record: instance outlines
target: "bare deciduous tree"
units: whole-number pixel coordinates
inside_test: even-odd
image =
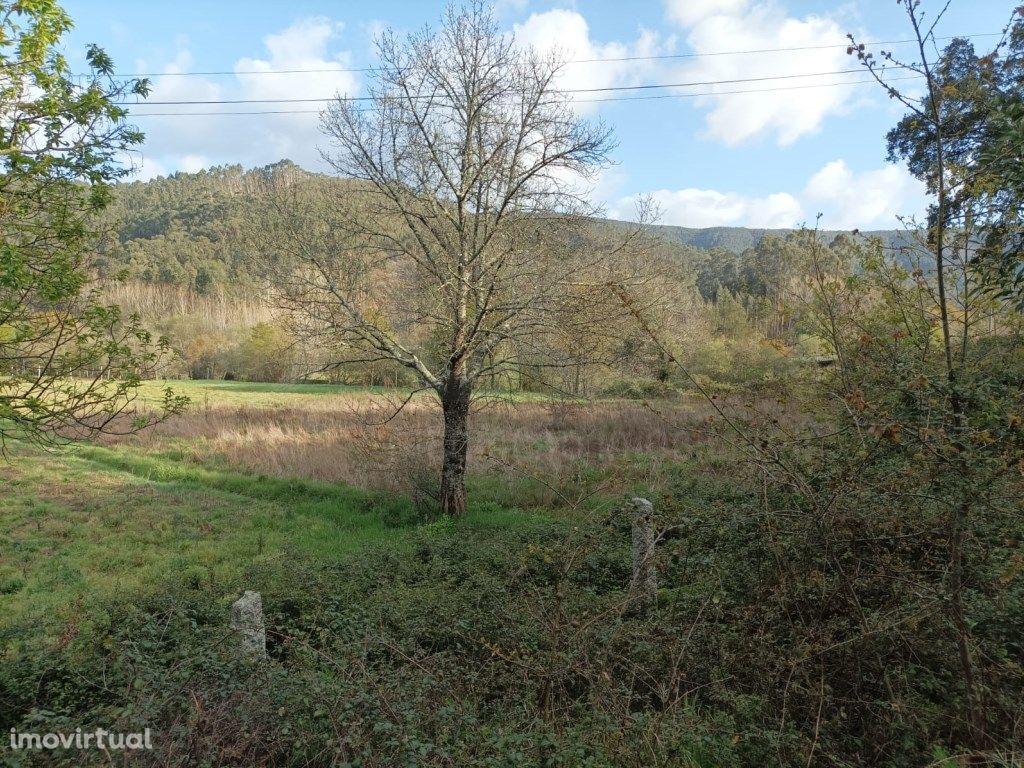
[[[279,208],[292,231],[293,252],[280,256],[279,300],[305,330],[363,360],[390,360],[414,372],[423,389],[435,391],[444,415],[444,451],[440,490],[442,512],[460,514],[466,507],[464,480],[471,399],[477,382],[498,380],[524,365],[560,365],[559,360],[538,354],[547,341],[577,321],[596,331],[603,311],[617,312],[606,285],[627,260],[622,253],[639,229],[595,237],[590,217],[596,212],[586,200],[587,183],[607,162],[613,143],[608,128],[581,120],[555,82],[561,66],[557,58],[522,49],[498,28],[488,8],[478,2],[463,10],[449,9],[437,30],[428,29],[401,39],[389,31],[378,40],[379,63],[366,101],[338,98],[322,116],[322,128],[332,141],[323,156],[341,176],[353,180],[348,194],[332,196],[325,183],[292,190],[292,203]],[[298,199],[303,195],[320,195],[319,205]]]

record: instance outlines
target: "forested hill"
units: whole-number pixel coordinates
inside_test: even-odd
[[[668,225],[655,225],[658,232],[668,240],[702,250],[720,248],[739,254],[758,245],[765,236],[784,237],[793,230],[781,229],[761,229],[738,227],[726,227],[692,228]],[[896,245],[904,240],[906,233],[898,230],[861,231],[864,236],[877,237],[888,246]],[[822,230],[820,233],[823,240],[829,242],[842,232],[835,230]]]
[[[97,263],[101,277],[121,276],[141,282],[187,288],[200,293],[251,293],[262,279],[251,257],[252,239],[247,236],[260,228],[259,204],[253,200],[255,193],[282,190],[303,179],[331,185],[344,185],[352,182],[307,172],[286,159],[271,165],[250,170],[234,165],[119,185],[114,203],[107,212],[109,233]],[[670,226],[655,227],[675,249],[675,259],[692,274],[705,297],[714,296],[720,284],[735,290],[756,291],[753,263],[773,260],[767,242],[784,239],[790,231],[725,227],[698,229]],[[892,243],[901,233],[877,232],[884,242]],[[829,243],[838,233],[826,232],[822,238]],[[755,257],[754,250],[765,251]]]

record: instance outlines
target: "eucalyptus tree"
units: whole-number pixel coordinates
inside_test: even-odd
[[[360,100],[337,98],[322,115],[322,129],[331,141],[322,154],[338,174],[352,180],[347,194],[331,198],[332,214],[318,219],[302,212],[326,207],[301,201],[301,195],[331,195],[315,183],[298,192],[285,218],[294,232],[292,258],[280,261],[296,267],[278,277],[279,301],[328,342],[359,350],[363,360],[389,360],[413,372],[422,388],[434,392],[440,401],[444,424],[440,501],[443,512],[456,515],[466,510],[465,475],[471,402],[478,383],[522,371],[525,360],[542,365],[578,365],[539,354],[547,342],[570,333],[581,337],[610,328],[618,306],[606,283],[622,278],[626,252],[637,239],[637,228],[594,235],[587,185],[608,162],[613,143],[609,128],[580,119],[567,93],[558,89],[559,59],[522,48],[498,28],[490,11],[480,3],[447,11],[439,27],[401,37],[389,30],[377,40],[378,58],[367,95]]]
[[[59,49],[61,38],[73,26],[70,18],[53,0],[38,0],[31,3],[0,2],[0,448],[13,437],[46,441],[141,425],[117,419],[129,409],[141,374],[158,359],[160,349],[136,318],[125,318],[116,307],[104,306],[90,288],[91,264],[97,240],[97,215],[110,201],[112,183],[129,172],[121,161],[144,137],[126,121],[125,97],[144,96],[149,88],[145,80],[119,81],[113,77],[113,63],[102,50],[92,45],[87,52],[88,75],[74,76]],[[178,408],[182,402],[168,393],[163,404],[168,411]]]

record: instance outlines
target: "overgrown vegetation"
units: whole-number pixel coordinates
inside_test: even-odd
[[[638,232],[597,304],[562,293],[529,350],[479,364],[469,416],[474,438],[460,445],[469,500],[464,509],[438,493],[437,469],[447,436],[437,396],[420,392],[401,367],[452,373],[460,326],[438,305],[453,289],[475,313],[487,284],[463,273],[465,292],[358,256],[447,258],[409,242],[389,253],[379,221],[351,218],[369,198],[365,183],[308,175],[286,163],[247,174],[233,167],[123,189],[120,234],[103,255],[109,295],[157,309],[139,321],[174,333],[180,374],[220,379],[181,383],[191,408],[151,429],[51,453],[19,442],[5,470],[0,528],[0,731],[154,730],[158,749],[126,757],[137,765],[409,766],[911,766],[1020,765],[1024,751],[1024,516],[1024,320],[1020,314],[1022,194],[1018,116],[1023,98],[1024,10],[1013,13],[1004,40],[986,56],[957,39],[936,59],[916,0],[901,0],[921,60],[899,63],[925,79],[920,97],[892,88],[877,61],[852,38],[849,50],[909,112],[889,136],[889,150],[923,180],[934,198],[926,220],[895,240],[800,231],[739,253],[689,251]],[[364,303],[305,337],[292,316],[251,300],[261,276],[246,248],[305,248],[315,268],[327,237],[311,226],[277,230],[297,215],[285,203],[306,201],[298,221],[332,221],[327,204],[338,197],[351,205],[342,239],[368,235],[331,273]],[[657,599],[649,606],[632,594],[631,526],[623,503],[635,494],[655,506]],[[482,206],[399,183],[381,171],[377,191],[417,221],[459,210],[462,224]],[[226,613],[241,589],[260,590],[267,618],[268,659],[243,657]],[[453,34],[493,35],[476,6],[447,18]],[[82,752],[4,754],[26,765],[83,765]],[[325,332],[358,333],[389,360],[364,360]],[[576,247],[602,242],[603,224],[573,220]],[[257,204],[273,212],[262,232],[243,231]],[[156,381],[139,387],[144,402],[160,405],[165,387]],[[615,310],[562,325],[550,319],[610,307]],[[376,294],[361,280],[370,274],[393,282]],[[393,324],[396,295],[412,307]],[[316,383],[281,384],[316,371]],[[338,386],[343,377],[384,387]],[[428,316],[446,332],[423,333]]]

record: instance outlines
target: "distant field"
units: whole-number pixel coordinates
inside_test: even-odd
[[[138,394],[145,402],[158,403],[164,390],[169,387],[179,394],[188,396],[195,406],[272,406],[293,405],[304,400],[310,401],[315,396],[356,396],[393,394],[395,390],[377,386],[362,386],[309,383],[272,383],[217,380],[206,380],[177,379],[143,381]],[[550,399],[541,394],[525,392],[502,392],[483,390],[479,395],[486,399],[520,402],[543,402]],[[418,397],[429,398],[429,394],[421,393]]]
[[[143,381],[138,394],[143,401],[151,403],[159,402],[164,390],[169,387],[177,393],[188,396],[192,401],[193,407],[208,405],[221,406],[276,406],[292,404],[314,396],[331,395],[377,394],[386,392],[385,388],[308,383],[288,384],[215,380],[159,380]]]
[[[166,385],[192,399],[187,412],[147,431],[107,444],[147,453],[176,453],[190,462],[243,472],[348,484],[362,488],[413,497],[432,492],[437,480],[442,421],[435,397],[423,392],[404,405],[405,393],[393,390],[311,384],[283,385],[220,381],[146,382],[141,397],[155,403]],[[542,509],[565,505],[567,499],[596,494],[619,494],[637,485],[659,485],[658,473],[702,440],[710,410],[706,403],[687,398],[652,403],[626,400],[566,401],[535,395],[484,392],[472,414],[468,480],[474,498],[499,504]]]

